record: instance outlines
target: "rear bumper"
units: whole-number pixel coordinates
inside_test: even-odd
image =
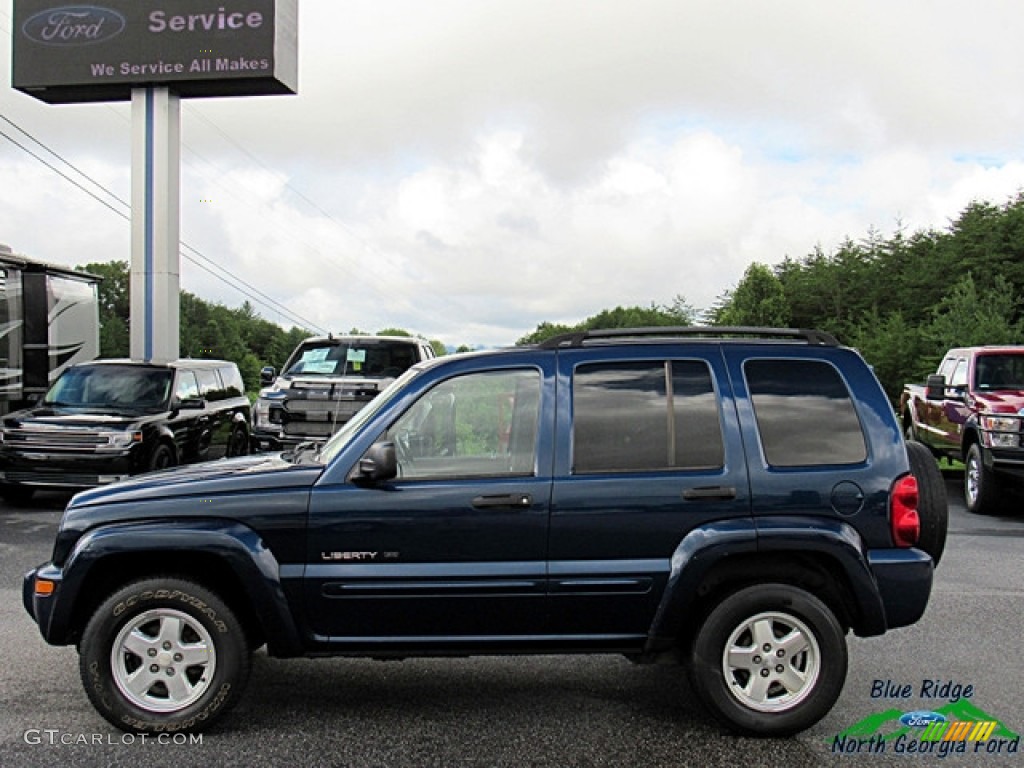
[[[885,615],[887,629],[911,625],[921,618],[927,606],[933,581],[934,565],[930,555],[916,549],[886,549],[868,551],[868,564],[876,583]]]

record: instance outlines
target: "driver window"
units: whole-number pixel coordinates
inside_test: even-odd
[[[388,431],[385,438],[395,444],[400,477],[407,479],[431,479],[530,475],[534,474],[541,374],[535,370],[512,370],[471,374],[447,380],[435,386],[416,402]]]
[[[178,376],[175,389],[175,397],[179,400],[195,399],[199,397],[199,388],[195,374],[191,371],[185,370],[180,370]]]
[[[949,382],[949,386],[966,388],[968,381],[968,365],[967,360],[959,360]]]

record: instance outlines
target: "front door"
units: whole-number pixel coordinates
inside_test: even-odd
[[[542,405],[541,390],[550,373],[537,365],[450,376],[433,384],[378,438],[395,444],[400,476],[384,485],[362,486],[351,482],[316,488],[311,501],[306,586],[310,623],[318,639],[353,645],[372,637],[376,645],[389,640],[397,647],[423,647],[444,639],[447,647],[460,638],[469,646],[501,644],[503,638],[541,633],[545,627],[546,553],[550,490],[550,449],[538,441],[540,422],[553,420],[553,404]]]

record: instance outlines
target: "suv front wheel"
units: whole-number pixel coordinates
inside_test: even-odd
[[[203,729],[232,707],[242,692],[250,670],[250,651],[242,627],[233,613],[217,595],[192,582],[171,578],[145,580],[124,587],[101,604],[87,624],[80,645],[80,670],[83,684],[94,706],[110,723],[131,733],[186,732]]]
[[[799,732],[817,722],[832,708],[841,692],[847,669],[847,651],[843,630],[831,610],[814,595],[787,584],[763,584],[742,589],[726,597],[708,616],[698,631],[693,643],[691,671],[694,686],[709,709],[730,728],[755,735],[782,736]]]

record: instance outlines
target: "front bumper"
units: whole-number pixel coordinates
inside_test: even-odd
[[[0,483],[28,486],[37,488],[76,489],[96,487],[119,481],[142,471],[140,452],[132,449],[99,453],[79,454],[53,452],[7,451],[0,455]]]
[[[23,579],[23,603],[27,612],[37,624],[41,634],[48,643],[56,645],[68,644],[65,639],[67,626],[55,620],[56,615],[55,610],[63,578],[62,571],[49,562],[26,573]],[[48,594],[41,594],[36,582],[47,582],[53,586]]]

